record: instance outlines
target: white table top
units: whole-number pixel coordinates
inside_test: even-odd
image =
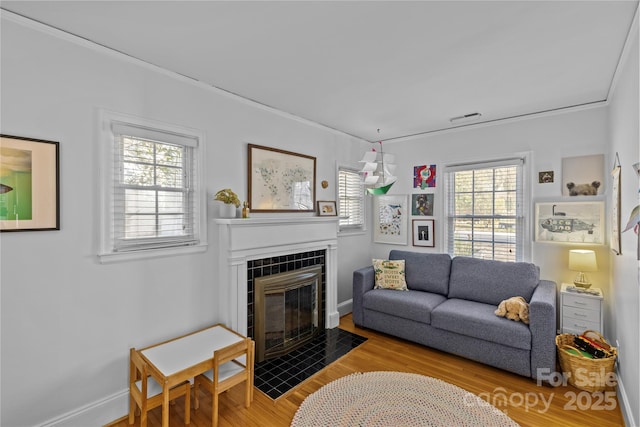
[[[141,351],[142,355],[167,377],[204,361],[212,359],[214,351],[243,340],[243,337],[234,333],[222,326],[218,325],[203,330]]]
[[[603,299],[604,295],[602,289],[593,287],[591,287],[585,290],[580,288],[575,287],[572,283],[562,283],[561,292],[588,298]]]

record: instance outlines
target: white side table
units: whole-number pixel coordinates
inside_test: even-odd
[[[604,298],[602,290],[598,288],[589,288],[586,292],[568,283],[562,283],[561,290],[560,317],[561,321],[560,328],[562,333],[580,334],[587,330],[594,330],[604,335],[603,326],[603,302]]]

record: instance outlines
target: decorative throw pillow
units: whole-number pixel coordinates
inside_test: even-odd
[[[374,289],[381,289],[408,290],[405,278],[405,260],[387,260],[373,259],[373,264],[375,275],[375,284]]]

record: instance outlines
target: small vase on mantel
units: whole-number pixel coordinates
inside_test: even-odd
[[[219,216],[222,218],[236,218],[236,207],[234,204],[220,203],[219,206]]]

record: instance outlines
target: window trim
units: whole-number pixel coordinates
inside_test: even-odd
[[[205,146],[204,133],[198,130],[126,114],[100,109],[98,113],[98,150],[99,186],[100,202],[99,206],[100,218],[100,239],[97,255],[101,263],[109,263],[206,252],[208,245],[207,240],[206,193],[204,183],[204,174],[203,167],[205,155]],[[197,214],[198,242],[194,245],[140,249],[119,252],[115,251],[113,228],[114,216],[112,210],[114,199],[112,188],[114,177],[114,136],[113,127],[118,125],[146,128],[152,135],[156,130],[160,134],[184,135],[197,142],[197,146],[191,145],[194,150],[195,178],[198,183],[198,189],[194,195]],[[179,142],[186,145],[187,140],[183,139]]]
[[[450,186],[450,174],[458,171],[474,169],[481,169],[508,165],[520,160],[522,169],[522,237],[522,255],[518,262],[531,262],[531,257],[533,241],[531,231],[531,211],[532,207],[531,198],[531,184],[532,180],[530,167],[531,161],[531,152],[519,152],[497,157],[476,159],[447,163],[443,169],[445,173],[444,186],[444,195],[445,197],[442,233],[441,237],[444,244],[446,253],[451,254],[453,249],[449,247],[449,235],[450,231],[449,220],[449,203],[448,199],[451,191]]]
[[[338,235],[354,235],[365,234],[367,231],[367,208],[366,197],[364,187],[362,187],[362,214],[363,212],[362,224],[357,226],[350,225],[346,226],[342,226],[338,220]],[[342,170],[355,173],[359,175],[360,169],[350,164],[344,164],[338,163],[336,167],[336,197],[338,208],[338,214],[340,211],[340,173]]]

